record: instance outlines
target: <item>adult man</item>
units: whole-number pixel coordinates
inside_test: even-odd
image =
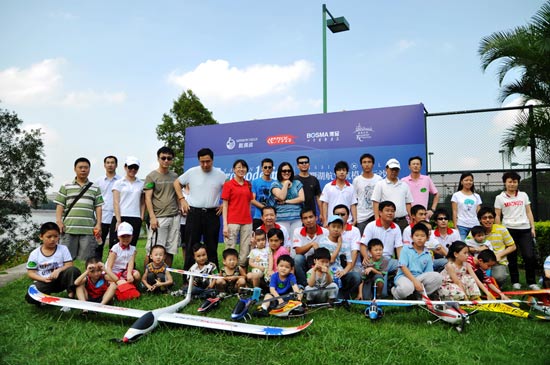
[[[81,157],[74,162],[74,169],[76,176],[74,180],[61,186],[57,195],[54,201],[57,204],[56,209],[56,222],[59,227],[62,234],[61,243],[68,247],[73,260],[76,259],[84,260],[96,254],[97,242],[94,236],[94,229],[101,235],[102,208],[103,200],[99,187],[93,185],[88,179],[91,164],[87,158]]]
[[[360,252],[360,246],[361,234],[358,228],[348,223],[345,223],[343,227],[342,236],[343,246],[350,247],[352,258],[352,268],[355,266],[361,267],[361,260],[356,260],[359,256]],[[349,214],[349,209],[345,204],[341,204],[334,207],[333,211],[333,215],[338,216],[342,218],[344,222],[348,222]]]
[[[367,224],[374,220],[373,203],[371,199],[375,184],[383,179],[378,175],[373,173],[373,168],[375,161],[375,159],[373,155],[366,153],[360,157],[360,161],[363,172],[362,174],[355,177],[352,184],[356,194],[358,202],[357,207],[357,227],[362,235]]]
[[[295,270],[298,284],[299,284],[305,287],[307,284],[306,273],[313,262],[313,253],[315,249],[319,248],[319,240],[322,236],[326,236],[328,232],[327,228],[322,227],[317,224],[317,217],[312,209],[303,208],[301,212],[301,219],[303,226],[295,229],[293,233],[293,247],[296,253],[295,260]]]
[[[104,203],[102,207],[102,211],[101,232],[102,244],[98,246],[95,252],[98,260],[102,260],[104,244],[110,231],[110,227],[114,213],[113,202],[113,194],[112,190],[115,182],[122,177],[115,173],[118,165],[118,159],[114,156],[111,155],[104,158],[105,175],[99,178],[94,183],[100,188]]]
[[[276,211],[274,207],[266,206],[261,209],[262,216],[261,217],[262,224],[258,228],[262,229],[266,234],[270,229],[274,228],[278,228],[283,232],[284,238],[284,246],[291,252],[292,246],[289,234],[286,228],[282,225],[276,223]]]
[[[382,201],[378,206],[378,218],[374,221],[369,223],[366,227],[360,242],[361,242],[360,251],[365,264],[369,263],[369,257],[367,247],[369,241],[374,238],[381,240],[384,246],[383,252],[383,256],[389,260],[387,271],[389,273],[393,271],[397,270],[397,260],[392,257],[398,257],[403,245],[401,231],[398,226],[394,223],[394,219],[396,208],[394,203],[390,201]],[[388,274],[383,278],[385,282],[383,296],[387,296],[388,280]]]
[[[401,230],[401,231],[408,225],[407,216],[410,216],[410,210],[413,199],[408,185],[398,179],[400,168],[400,162],[393,158],[386,162],[386,179],[380,181],[376,183],[373,193],[371,198],[373,202],[373,210],[375,215],[375,219],[379,219],[379,203],[383,201],[390,201],[394,203],[395,207],[395,215],[394,222],[398,224]]]
[[[201,241],[201,236],[206,246],[208,260],[219,267],[217,250],[220,227],[220,221],[219,217],[222,213],[222,206],[220,202],[221,191],[227,176],[218,168],[213,168],[214,154],[210,148],[201,148],[197,154],[199,165],[189,169],[174,182],[174,186],[180,205],[180,209],[183,214],[187,213],[185,248],[185,258],[184,269],[188,270],[194,262],[192,246]],[[187,184],[189,185],[189,198],[183,198],[182,187]]]
[[[334,167],[334,172],[336,176],[335,180],[325,185],[320,198],[321,203],[322,221],[325,227],[327,226],[329,212],[332,212],[336,205],[343,204],[349,208],[352,214],[351,224],[355,225],[357,218],[357,199],[354,188],[346,179],[349,169],[347,162],[343,161],[338,161]]]
[[[252,191],[254,195],[254,199],[251,201],[252,207],[253,227],[253,231],[262,224],[262,209],[267,205],[267,201],[270,194],[271,186],[273,182],[271,176],[274,164],[272,159],[268,158],[261,160],[262,176],[252,181]]]
[[[422,158],[418,155],[413,157],[409,158],[409,165],[410,175],[402,178],[401,181],[405,182],[408,185],[412,195],[413,200],[411,204],[414,205],[420,204],[427,209],[426,219],[429,220],[436,209],[439,199],[438,191],[430,177],[420,173],[422,166]],[[434,195],[432,200],[431,209],[428,209],[429,196],[430,194]]]
[[[170,170],[174,156],[174,151],[168,147],[161,147],[157,152],[158,168],[147,175],[144,183],[145,203],[148,212],[150,221],[148,233],[148,239],[146,247],[146,253],[145,264],[147,264],[150,249],[153,245],[158,244],[164,246],[166,250],[165,262],[168,266],[172,266],[173,258],[177,252],[179,239],[180,220],[176,195],[174,188],[174,182],[177,178],[177,174]],[[177,190],[181,195],[181,188]]]
[[[318,180],[315,176],[309,174],[310,162],[309,156],[298,156],[296,160],[299,173],[294,178],[302,182],[305,199],[303,205],[304,208],[312,209],[317,216],[321,213],[317,208],[318,206],[320,210],[321,204],[320,200],[321,191],[320,184]]]

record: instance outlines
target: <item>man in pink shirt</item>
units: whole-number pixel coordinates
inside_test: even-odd
[[[427,209],[426,219],[429,220],[436,209],[439,199],[438,191],[430,177],[420,173],[422,166],[422,158],[419,156],[409,157],[409,168],[411,172],[410,175],[400,179],[409,186],[413,199],[412,206],[419,204]],[[428,209],[429,195],[433,194],[433,199],[430,210]]]

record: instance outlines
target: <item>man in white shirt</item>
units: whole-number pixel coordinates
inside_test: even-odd
[[[375,219],[373,208],[372,196],[375,184],[383,179],[381,177],[373,172],[373,168],[375,161],[375,159],[373,155],[367,153],[360,156],[360,161],[363,172],[362,174],[355,177],[353,181],[353,185],[357,198],[358,203],[357,206],[357,227],[362,235],[366,225]]]

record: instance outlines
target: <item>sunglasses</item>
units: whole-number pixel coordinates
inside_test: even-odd
[[[164,156],[159,158],[163,161],[167,160],[170,161],[174,160],[173,159],[173,157],[168,157]]]
[[[280,171],[282,172],[280,173],[290,173],[293,171],[291,170],[284,169]]]
[[[264,170],[273,169],[273,166],[263,166],[263,168]]]
[[[310,162],[308,161],[298,161],[298,164],[307,164]]]
[[[438,217],[437,220],[439,221],[448,220],[448,218],[446,217]]]
[[[139,170],[139,166],[137,165],[130,165],[126,167],[130,170]]]

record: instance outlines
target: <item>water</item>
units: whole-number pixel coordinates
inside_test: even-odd
[[[32,210],[32,221],[37,224],[40,225],[46,222],[55,222],[56,220],[55,210]]]

